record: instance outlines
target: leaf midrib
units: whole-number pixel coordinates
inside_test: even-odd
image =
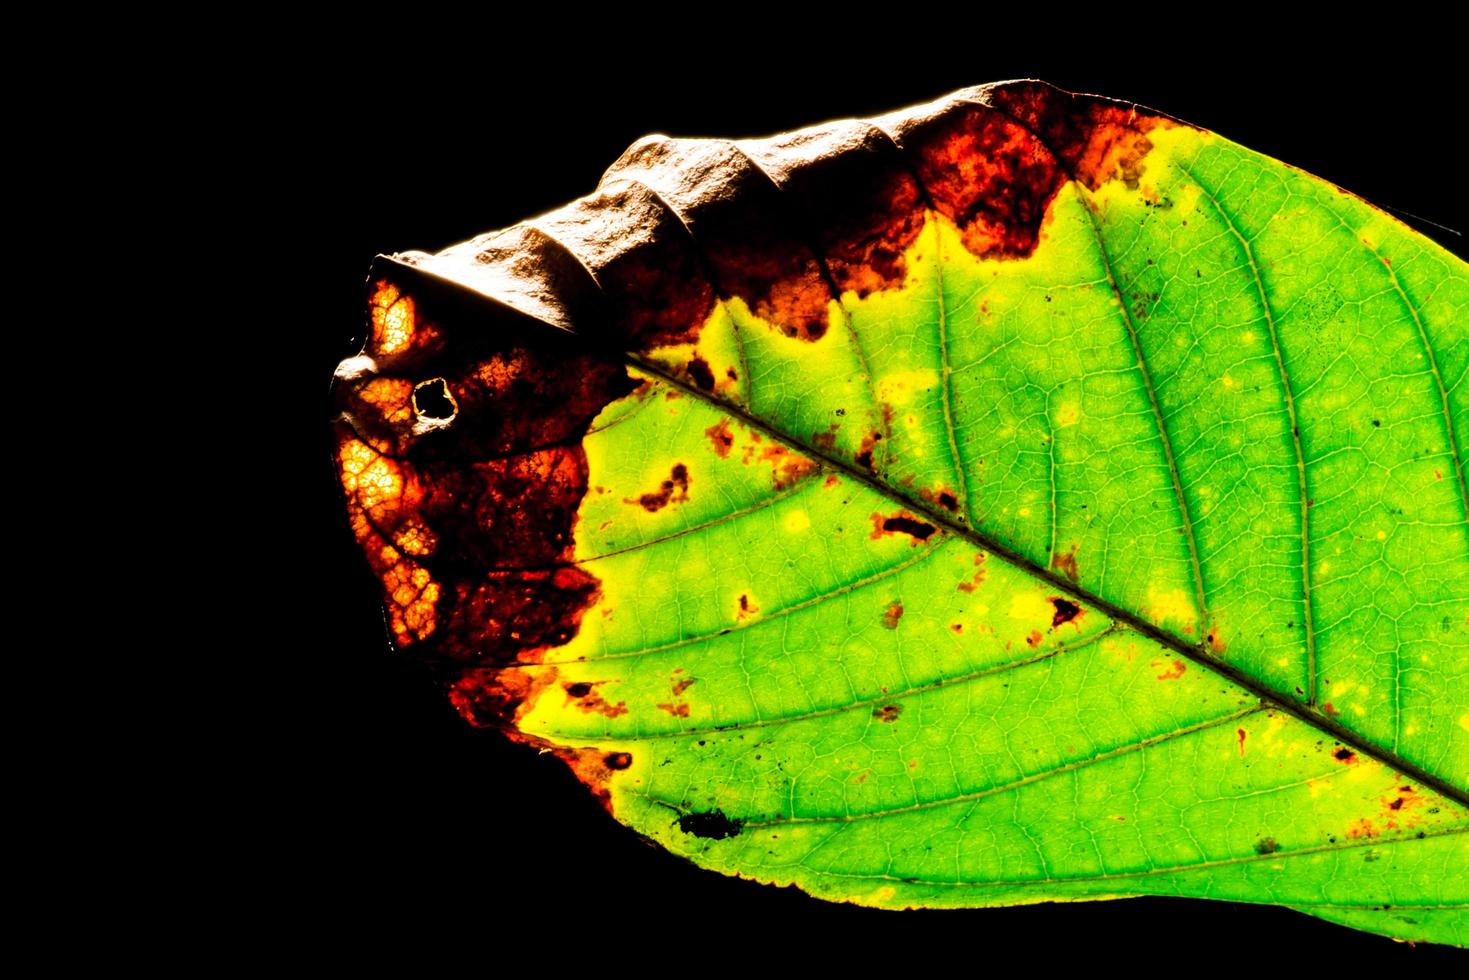
[[[1310,710],[1308,706],[1287,700],[1258,680],[1195,645],[1188,644],[1111,601],[1091,593],[1000,542],[961,522],[925,501],[908,498],[874,476],[852,464],[807,445],[751,415],[739,407],[710,397],[707,393],[674,376],[660,366],[623,350],[619,356],[632,366],[733,417],[773,439],[858,482],[975,545],[1062,592],[1095,607],[1113,619],[1174,652],[1225,677],[1258,697],[1265,706],[1281,710],[1342,743],[1416,780],[1461,805],[1469,808],[1469,791],[1452,786],[1441,777],[1396,754],[1364,740],[1358,733]]]

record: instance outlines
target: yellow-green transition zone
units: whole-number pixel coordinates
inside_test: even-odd
[[[574,638],[523,670],[533,690],[515,724],[544,742],[602,753],[615,817],[699,864],[832,898],[884,906],[982,906],[1155,894],[1273,903],[1395,937],[1469,945],[1469,814],[1451,795],[1469,789],[1469,510],[1462,459],[1469,427],[1469,268],[1435,245],[1337,188],[1215,136],[1180,125],[1156,128],[1136,181],[1065,185],[1050,203],[1037,248],[1026,258],[976,259],[953,224],[932,209],[907,253],[901,287],[833,299],[820,338],[791,337],[736,298],[719,301],[695,342],[646,354],[638,391],[606,407],[585,439],[589,488],[576,519],[575,561],[601,585]],[[709,394],[665,379],[697,356],[719,383]],[[1367,755],[1367,749],[1435,780],[1443,793]]]

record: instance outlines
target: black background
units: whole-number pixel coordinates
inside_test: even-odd
[[[292,186],[288,232],[301,336],[298,383],[309,408],[290,504],[306,506],[316,564],[302,587],[307,629],[263,652],[291,709],[279,716],[282,758],[258,788],[269,801],[270,864],[282,910],[272,927],[362,950],[450,951],[498,967],[503,946],[565,968],[607,959],[683,970],[780,968],[789,943],[836,965],[898,956],[915,970],[952,956],[984,973],[1006,961],[1060,968],[1196,965],[1201,954],[1223,966],[1268,962],[1426,964],[1448,950],[1397,946],[1277,908],[1159,899],[960,912],[887,913],[816,901],[801,894],[704,872],[644,842],[606,815],[560,762],[463,724],[422,674],[389,651],[375,586],[357,555],[337,498],[329,456],[327,387],[333,365],[360,345],[364,275],[373,254],[413,248],[431,250],[554,207],[593,189],[602,170],[642,134],[758,136],[835,117],[871,115],[986,81],[1026,76],[1153,106],[1331,180],[1373,201],[1451,226],[1463,220],[1463,198],[1447,120],[1459,118],[1462,93],[1425,79],[1418,50],[1372,59],[1343,56],[1342,40],[1261,38],[1243,59],[1185,44],[1090,47],[1052,54],[1012,53],[1050,45],[999,43],[980,27],[918,44],[880,28],[821,43],[779,35],[656,37],[642,25],[611,19],[573,48],[540,34],[399,33],[389,24],[371,46],[329,50],[337,71],[317,70],[318,47],[283,54],[262,111],[291,146],[275,178]],[[1461,238],[1420,222],[1418,226],[1462,254]]]

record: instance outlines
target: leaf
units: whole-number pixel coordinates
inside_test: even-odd
[[[462,715],[559,754],[626,825],[706,867],[876,906],[986,906],[1159,894],[1273,903],[1395,938],[1469,944],[1465,835],[1469,760],[1469,505],[1462,464],[1469,413],[1469,277],[1461,261],[1346,192],[1160,113],[1025,83],[992,85],[870,121],[846,121],[761,141],[644,139],[613,165],[596,194],[542,217],[441,252],[380,259],[370,278],[368,346],[338,369],[339,465],[352,528],[383,588],[395,643],[439,669]]]

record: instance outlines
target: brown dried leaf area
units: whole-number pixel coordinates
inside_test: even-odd
[[[554,679],[552,674],[499,669],[510,663],[532,663],[576,634],[582,616],[599,595],[599,581],[572,563],[576,514],[587,491],[587,463],[581,440],[602,408],[636,388],[623,366],[567,348],[541,326],[486,308],[474,309],[424,283],[411,291],[385,278],[374,283],[370,311],[371,333],[363,355],[343,363],[335,392],[338,472],[352,532],[381,586],[393,640],[446,672],[455,706],[475,725],[503,721]],[[486,329],[485,318],[498,315],[505,321]],[[428,380],[437,391],[415,399]]]
[[[837,298],[901,288],[906,283],[907,257],[926,222],[937,216],[954,224],[969,250],[980,258],[1022,260],[1034,252],[1056,193],[1072,179],[1094,190],[1113,180],[1138,189],[1154,128],[1182,124],[1127,106],[1063,92],[1041,83],[1009,83],[977,90],[870,122],[849,120],[762,140],[733,141],[650,137],[634,145],[607,171],[596,193],[534,220],[436,256],[410,255],[404,261],[465,281],[519,309],[632,354],[648,357],[693,386],[723,399],[736,396],[735,380],[699,353],[699,339],[719,300],[737,300],[773,332],[815,343],[843,321]],[[412,297],[385,296],[373,313],[375,344],[393,352],[433,345],[434,338],[404,325],[414,319]]]
[[[957,225],[966,246],[977,258],[1023,259],[1036,249],[1051,201],[1068,180],[1075,179],[1094,190],[1115,179],[1136,190],[1151,143],[1146,133],[1170,120],[1073,96],[1023,86],[985,94],[995,103],[961,102],[870,141],[886,147],[886,152],[864,145],[861,152],[824,155],[774,168],[784,201],[759,223],[761,234],[738,243],[714,242],[709,261],[716,294],[742,298],[754,314],[788,336],[814,342],[828,329],[830,299],[849,291],[860,297],[903,286],[906,273],[905,253],[917,239],[929,211],[935,212]]]

